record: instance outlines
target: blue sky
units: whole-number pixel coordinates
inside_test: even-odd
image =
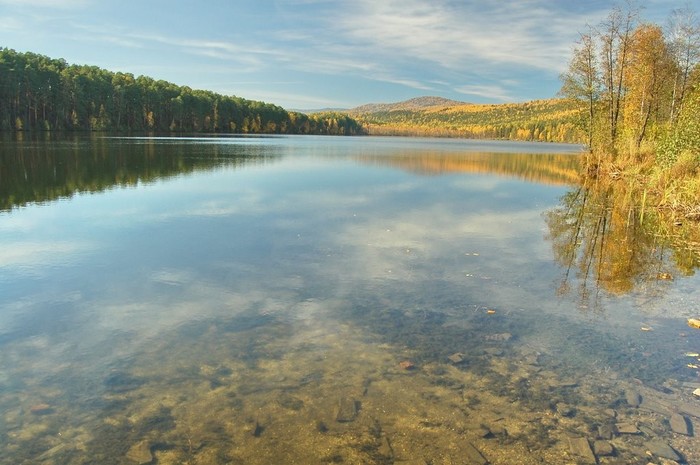
[[[561,86],[558,77],[567,65],[573,43],[588,24],[597,25],[615,5],[612,1],[544,0],[221,0],[193,1],[161,0],[0,0],[0,46],[66,59],[70,63],[85,64],[162,79],[181,85],[277,104],[289,109],[346,108],[372,102],[394,102],[425,95],[435,95],[462,101],[500,103],[553,97]],[[679,0],[646,0],[642,17],[663,26],[672,9],[681,6]]]

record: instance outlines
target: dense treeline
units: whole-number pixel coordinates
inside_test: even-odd
[[[552,142],[583,142],[583,134],[578,123],[581,111],[569,101],[558,99],[512,104],[499,104],[437,105],[433,107],[410,109],[401,108],[376,111],[369,113],[353,113],[363,124],[371,135],[408,135],[447,137],[463,137],[481,139],[499,139]]]
[[[70,65],[61,59],[55,59],[32,53],[20,53],[10,49],[0,48],[0,130],[41,130],[195,132],[352,135],[364,133],[360,124],[348,116],[335,114],[320,114],[308,115],[287,111],[279,106],[182,86],[144,76],[135,77],[130,73],[112,72],[94,66]]]

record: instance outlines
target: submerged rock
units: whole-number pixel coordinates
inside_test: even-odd
[[[564,417],[571,417],[575,416],[576,410],[571,406],[570,405],[563,402],[560,402],[555,405],[556,412],[560,415]]]
[[[597,462],[596,458],[593,452],[587,439],[582,437],[570,437],[569,440],[570,450],[572,454],[582,459],[582,462],[588,464],[596,464]]]
[[[611,456],[615,453],[613,445],[609,442],[604,440],[595,440],[593,447],[594,454],[597,456]]]
[[[629,390],[625,392],[625,396],[627,404],[633,407],[638,407],[641,405],[642,401],[642,397],[637,391]]]
[[[339,401],[338,407],[338,411],[336,417],[336,421],[341,422],[350,422],[354,421],[357,415],[358,411],[358,402],[352,398],[346,397],[342,397]]]
[[[414,370],[416,367],[414,363],[412,361],[408,360],[404,360],[399,363],[399,367],[405,370]]]
[[[37,415],[46,415],[50,414],[54,412],[54,408],[50,405],[45,403],[40,403],[38,404],[32,405],[29,410],[32,414]]]
[[[676,461],[678,462],[682,460],[681,456],[668,444],[661,440],[653,440],[645,444],[645,446],[650,453],[658,457],[664,458]]]
[[[493,334],[485,336],[485,339],[488,341],[504,342],[508,341],[512,338],[512,334],[507,332],[503,333]]]
[[[467,443],[465,447],[465,453],[468,464],[479,465],[488,465],[488,460],[483,456],[479,450],[470,443]]]
[[[151,445],[147,440],[143,440],[133,445],[128,451],[126,455],[127,459],[140,465],[144,465],[149,464],[153,461],[153,457],[151,451]]]
[[[693,436],[692,427],[688,419],[684,416],[675,412],[670,419],[670,425],[673,432],[684,435],[689,436]]]
[[[252,435],[255,437],[260,437],[264,431],[265,427],[257,421],[255,422],[255,426],[252,432]]]
[[[641,433],[635,424],[629,423],[619,423],[615,425],[618,434],[630,434],[634,435],[639,434]]]
[[[601,439],[611,440],[613,437],[617,432],[617,428],[613,425],[602,425],[598,427],[598,438]]]

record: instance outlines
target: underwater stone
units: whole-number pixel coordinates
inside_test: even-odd
[[[389,440],[385,435],[381,439],[380,445],[377,451],[381,456],[389,458],[393,457],[394,454],[393,449]]]
[[[645,444],[645,446],[649,452],[656,456],[676,461],[682,461],[682,459],[678,453],[669,445],[663,441],[659,440],[653,440]]]
[[[692,429],[689,423],[688,418],[678,413],[674,413],[670,419],[670,425],[673,432],[684,435],[689,436],[693,436]]]
[[[680,402],[676,404],[676,406],[678,411],[695,417],[700,419],[700,406],[687,402]]]
[[[638,392],[631,390],[627,391],[626,390],[625,396],[627,404],[633,407],[638,407],[641,405],[642,401],[642,397]]]
[[[30,412],[35,415],[45,415],[53,413],[54,411],[53,407],[48,404],[44,403],[39,403],[41,404],[36,404],[30,407]]]
[[[596,464],[597,462],[596,458],[592,451],[589,443],[587,439],[582,437],[576,437],[574,438],[570,437],[569,440],[570,449],[572,454],[582,459],[584,463],[591,464]]]
[[[351,398],[347,397],[342,397],[339,401],[338,412],[336,416],[336,421],[341,422],[352,422],[356,417],[358,412],[358,408],[357,401]]]
[[[603,425],[598,427],[598,438],[603,439],[612,439],[615,434],[616,434],[617,430],[615,426],[613,425]]]
[[[505,332],[507,333],[503,333],[493,334],[485,336],[486,341],[491,341],[504,342],[508,341],[512,338],[512,334]]]
[[[558,414],[564,417],[574,417],[576,412],[574,408],[567,404],[563,402],[560,402],[555,405],[555,408]]]
[[[673,413],[670,407],[664,403],[655,400],[651,400],[647,398],[644,398],[640,407],[641,408],[657,413],[661,415],[668,416]]]
[[[153,461],[153,457],[150,448],[150,444],[147,440],[143,440],[133,445],[126,454],[126,458],[133,462],[135,462],[139,465],[144,465],[149,464]]]
[[[469,464],[480,465],[487,465],[488,462],[478,449],[471,444],[472,443],[467,443],[465,447],[465,452],[467,460]]]
[[[603,440],[596,440],[593,446],[594,454],[597,456],[610,456],[614,455],[614,448],[610,442]]]
[[[640,434],[640,432],[636,425],[635,425],[631,423],[619,423],[617,424],[616,425],[617,433],[620,434]]]

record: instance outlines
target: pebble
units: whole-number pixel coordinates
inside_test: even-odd
[[[415,365],[412,361],[406,360],[399,362],[400,369],[401,368],[405,370],[413,370],[417,367]]]
[[[458,364],[464,361],[464,354],[462,353],[455,353],[451,355],[447,358],[453,363]]]

